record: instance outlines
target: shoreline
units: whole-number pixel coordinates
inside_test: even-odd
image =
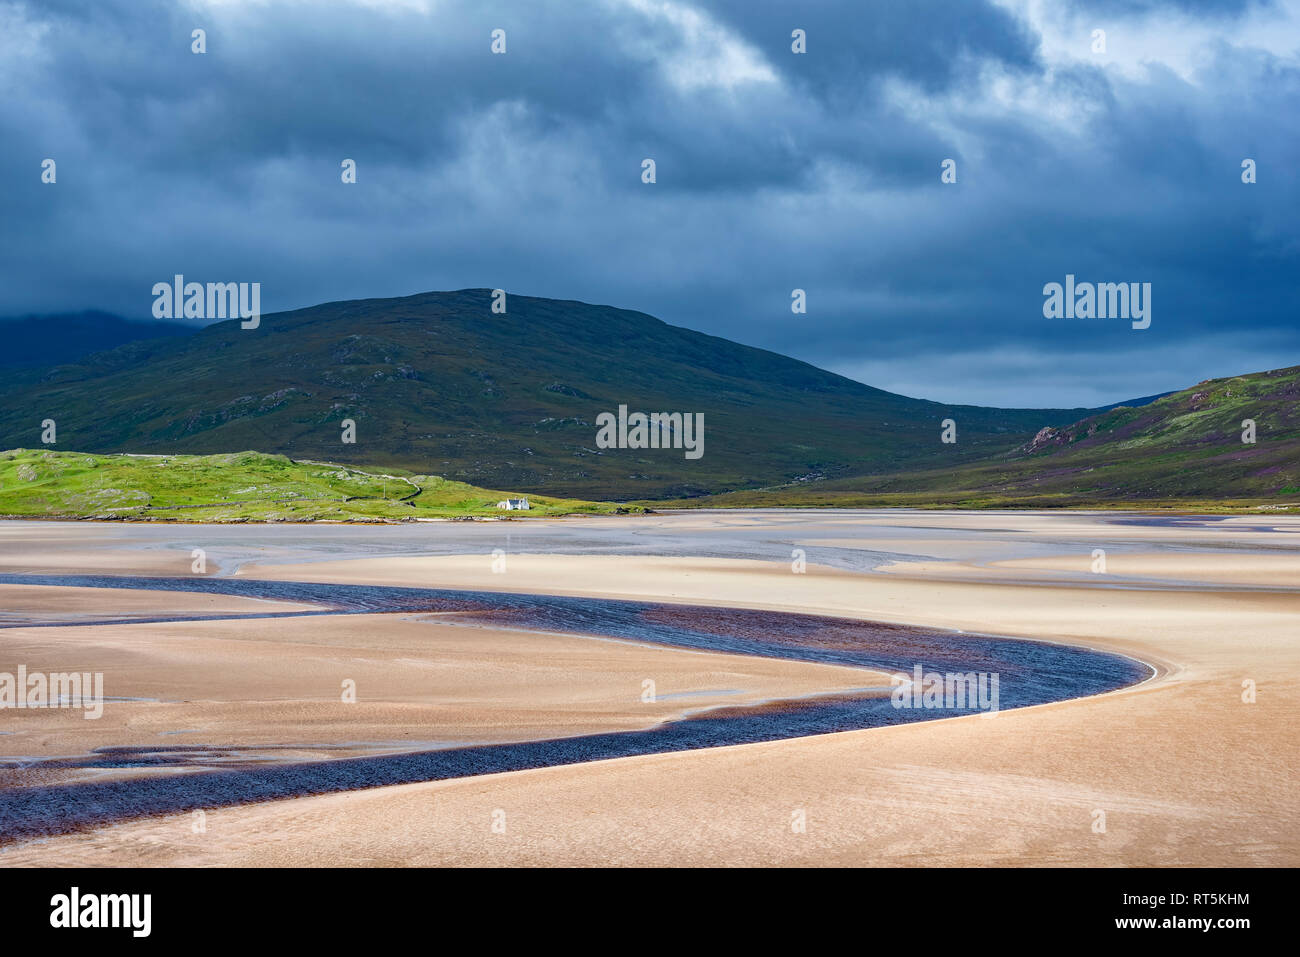
[[[795,503],[758,506],[678,505],[656,505],[653,501],[637,500],[630,502],[599,502],[625,511],[600,511],[534,515],[461,515],[391,518],[318,519],[314,520],[239,518],[223,521],[208,521],[166,517],[0,514],[0,522],[29,522],[131,526],[290,526],[294,527],[401,526],[421,524],[519,522],[529,523],[591,519],[619,520],[649,516],[787,513],[839,514],[864,512],[942,514],[1089,515],[1115,514],[1208,519],[1251,516],[1300,516],[1300,504],[1249,504],[1215,507],[1198,500],[1168,504],[1121,501],[1052,506],[1043,503],[972,505],[968,503],[828,505]],[[183,506],[195,509],[229,507],[224,504]],[[526,493],[534,497],[546,493]]]

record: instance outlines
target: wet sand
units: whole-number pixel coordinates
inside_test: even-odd
[[[136,618],[163,614],[182,615],[265,614],[312,610],[312,606],[292,602],[207,594],[116,590],[68,587],[59,589],[56,596],[46,587],[0,584],[0,624],[19,624],[41,622],[73,623],[89,619]]]
[[[1103,567],[1090,553],[1075,555],[985,562],[897,563],[882,567],[880,571],[914,576],[920,574],[935,578],[980,580],[997,578],[1042,581],[1070,581],[1097,586],[1105,585],[1114,576],[1148,585],[1167,583],[1178,587],[1216,585],[1282,590],[1300,589],[1295,556],[1290,554],[1240,554],[1223,556],[1222,561],[1202,553],[1107,552]]]
[[[1247,865],[1300,863],[1300,819],[1294,730],[1300,718],[1300,594],[1280,586],[1291,573],[1300,582],[1296,519],[1229,520],[1214,527],[1120,526],[1089,516],[971,516],[953,513],[915,517],[890,513],[853,520],[819,513],[805,519],[812,540],[834,525],[849,533],[839,539],[898,545],[900,523],[914,522],[919,541],[935,530],[968,554],[936,563],[932,538],[927,562],[891,566],[887,573],[863,574],[810,564],[806,574],[793,574],[788,561],[621,555],[510,555],[508,573],[494,576],[485,554],[363,559],[243,568],[242,574],[300,580],[412,584],[628,597],[813,612],[1052,639],[1134,654],[1161,667],[1155,680],[1110,694],[1001,713],[789,740],[306,798],[209,811],[205,834],[192,833],[189,815],[151,820],[9,848],[0,857],[8,864],[905,864]],[[1041,571],[1073,576],[1094,542],[1108,548],[1108,576],[1026,584],[963,578],[957,562],[1008,561],[1008,550],[1051,559]],[[783,536],[796,529],[786,515],[742,513],[716,520]],[[1138,553],[1177,549],[1173,562],[1114,562],[1115,546]],[[1183,583],[1178,590],[1141,587],[1150,576]],[[1274,554],[1260,564],[1246,547],[1253,540]],[[1246,679],[1257,685],[1256,703],[1241,701]],[[493,831],[493,812],[504,811],[505,833]],[[712,519],[694,514],[682,520],[698,528]],[[1020,573],[1014,566],[994,569],[999,579]]]
[[[25,758],[27,767],[0,773],[7,783],[50,783],[144,773],[150,769],[106,768],[88,758],[94,749],[135,748],[162,754],[181,747],[162,767],[198,768],[261,761],[309,760],[460,745],[529,740],[649,727],[695,710],[822,694],[888,683],[887,676],[863,669],[672,649],[622,641],[441,624],[439,615],[377,615],[110,625],[50,629],[12,628],[0,633],[5,661],[21,661],[30,672],[99,671],[105,675],[105,694],[115,699],[97,720],[86,720],[79,711],[52,709],[5,711],[0,756]],[[156,612],[169,608],[168,595],[152,593]],[[355,701],[345,701],[344,682],[354,682]],[[653,695],[644,694],[646,681],[653,681]]]

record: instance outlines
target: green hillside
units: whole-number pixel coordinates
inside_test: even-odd
[[[784,483],[961,464],[1020,446],[1045,426],[1061,426],[1080,418],[1087,410],[1005,410],[937,404],[884,392],[783,356],[666,324],[645,314],[610,307],[510,295],[505,315],[492,314],[490,290],[464,291],[335,303],[262,317],[259,329],[245,330],[233,319],[181,338],[136,342],[55,368],[10,373],[0,388],[0,447],[37,445],[42,420],[57,422],[57,446],[94,452],[221,453],[249,447],[291,456],[439,475],[480,486],[613,500],[683,497]],[[705,451],[701,460],[686,460],[681,450],[597,449],[596,415],[616,411],[620,403],[634,411],[704,413]],[[940,422],[949,416],[962,423],[959,444],[940,444]],[[341,442],[341,422],[356,421],[356,444]]]
[[[1118,407],[1058,428],[1046,428],[1025,444],[980,463],[847,480],[786,486],[718,496],[688,504],[721,506],[796,505],[942,505],[972,507],[1020,506],[1175,505],[1203,507],[1300,507],[1300,366],[1206,381],[1138,408]],[[1243,443],[1244,420],[1255,422],[1255,443]]]
[[[0,516],[198,522],[404,521],[479,516],[521,517],[623,511],[611,505],[529,495],[531,510],[502,512],[495,505],[507,495],[432,476],[382,472],[320,462],[294,461],[282,456],[251,452],[205,456],[177,455],[159,456],[115,455],[18,449],[0,453]]]

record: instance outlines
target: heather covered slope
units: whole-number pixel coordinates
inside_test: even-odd
[[[1205,381],[1137,408],[1123,406],[1085,417],[1065,427],[1045,428],[1026,444],[981,463],[719,496],[699,503],[718,505],[959,505],[969,507],[1009,505],[1124,505],[1161,504],[1300,507],[1300,366]],[[1255,443],[1242,442],[1246,419],[1255,422]]]
[[[0,390],[0,447],[36,446],[44,419],[58,422],[58,447],[95,452],[221,453],[250,448],[294,457],[401,468],[485,486],[600,499],[664,498],[827,478],[958,465],[1020,446],[1045,426],[1064,426],[1087,410],[1009,410],[943,405],[884,392],[786,357],[674,326],[641,313],[604,306],[510,295],[505,315],[492,314],[489,289],[324,304],[262,317],[259,329],[242,329],[236,320],[214,324],[188,337],[136,342],[59,367],[13,373]],[[598,449],[595,417],[620,405],[644,412],[702,412],[705,424],[705,454],[692,462],[679,450]],[[940,422],[949,416],[960,423],[959,444],[940,444]],[[356,422],[355,444],[340,441],[345,419]]]

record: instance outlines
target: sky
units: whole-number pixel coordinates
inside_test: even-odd
[[[786,354],[890,391],[948,402],[1019,407],[1088,407],[1185,387],[1206,378],[1300,364],[1300,223],[1300,0],[939,0],[761,3],[750,0],[283,0],[0,0],[0,316],[96,309],[148,319],[159,280],[260,282],[263,314],[335,300],[479,287],[642,310],[669,322]],[[1151,283],[1151,327],[1139,330],[1123,319],[1045,318],[1044,284],[1076,281]],[[792,313],[792,290],[805,290],[807,313]],[[356,161],[356,183],[342,183],[343,160]],[[193,30],[205,30],[206,53],[193,53]],[[55,183],[42,182],[43,160],[55,160]],[[492,31],[504,30],[505,53],[492,52]],[[655,183],[643,182],[643,160],[655,160]],[[1243,183],[1243,160],[1255,161],[1255,183]],[[792,31],[804,30],[806,52],[794,53]],[[944,160],[954,160],[955,182],[943,182]]]

